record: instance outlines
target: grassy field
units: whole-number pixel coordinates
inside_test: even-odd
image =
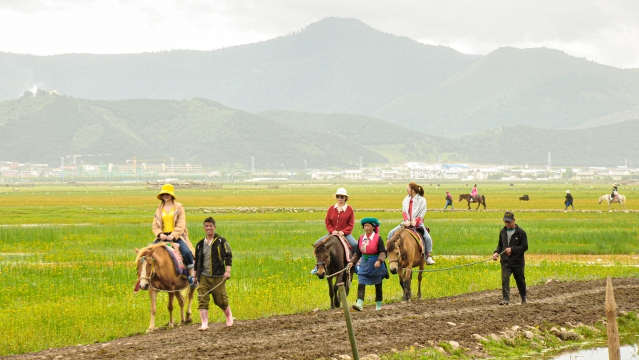
[[[157,202],[155,189],[114,186],[53,186],[0,190],[0,299],[0,356],[60,346],[103,341],[144,331],[148,325],[148,295],[132,293],[136,278],[133,249],[151,242],[150,222]],[[308,275],[314,263],[311,244],[324,233],[323,218],[337,184],[302,184],[280,185],[280,189],[266,189],[265,185],[243,184],[225,184],[223,190],[177,190],[178,200],[186,205],[192,241],[203,237],[202,220],[212,214],[218,222],[218,232],[228,239],[234,251],[233,279],[227,284],[235,318],[240,320],[329,308],[326,283]],[[633,210],[639,208],[639,190],[631,187],[620,188],[628,198],[628,212],[607,212],[605,205],[597,205],[597,198],[610,190],[607,185],[516,184],[519,188],[513,191],[506,183],[479,184],[487,199],[489,210],[514,210],[519,224],[528,232],[530,245],[526,275],[530,285],[542,283],[548,279],[579,280],[606,277],[639,277],[639,218]],[[426,222],[432,231],[437,269],[490,257],[495,247],[502,214],[497,212],[434,211],[434,207],[443,208],[443,195],[448,188],[454,195],[467,188],[462,183],[425,186],[430,210]],[[498,263],[492,261],[456,270],[426,274],[424,297],[431,298],[500,287]],[[380,210],[399,208],[404,195],[405,183],[366,184],[346,184],[358,219],[369,215],[381,218],[383,235],[400,221],[400,213]],[[385,302],[400,301],[401,293],[396,276],[383,283]],[[563,213],[563,198],[566,187],[574,194],[578,211]],[[167,323],[166,296],[160,296],[157,324]],[[212,321],[223,321],[221,311],[213,311]],[[517,198],[525,193],[532,197],[530,202],[520,202]],[[366,302],[371,304],[374,291],[368,291]]]

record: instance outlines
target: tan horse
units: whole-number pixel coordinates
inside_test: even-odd
[[[151,314],[150,324],[147,333],[156,330],[155,325],[156,304],[158,292],[168,292],[169,299],[167,308],[169,312],[169,320],[168,327],[174,327],[174,322],[172,312],[174,299],[176,296],[180,307],[181,325],[192,323],[191,312],[191,304],[195,289],[190,287],[187,279],[176,275],[175,269],[171,258],[163,243],[149,245],[141,250],[135,249],[137,254],[136,260],[138,277],[138,283],[136,286],[136,291],[140,289],[149,291],[151,306],[150,310]],[[185,298],[182,292],[188,289],[186,318],[184,312],[184,303]]]
[[[598,204],[600,204],[604,201],[606,201],[608,205],[608,210],[612,209],[611,208],[611,203],[619,203],[619,209],[620,209],[622,205],[625,211],[626,207],[626,199],[625,195],[618,194],[616,198],[615,199],[611,199],[611,195],[609,194],[605,194],[599,198],[599,200]]]
[[[386,248],[390,266],[390,272],[393,274],[398,274],[400,285],[404,291],[403,300],[410,301],[412,296],[411,286],[412,276],[412,268],[417,267],[421,270],[418,274],[418,289],[417,298],[421,300],[421,289],[422,273],[425,262],[418,241],[403,227],[396,231],[392,238],[387,243]],[[418,239],[420,235],[417,233]]]

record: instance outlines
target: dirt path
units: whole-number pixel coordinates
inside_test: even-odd
[[[394,349],[401,350],[410,345],[453,340],[468,348],[475,349],[478,345],[471,335],[475,333],[486,336],[514,326],[541,325],[545,322],[558,324],[577,323],[592,324],[604,318],[605,280],[583,282],[553,283],[529,288],[529,305],[497,306],[501,296],[500,291],[488,291],[430,300],[385,305],[381,312],[368,305],[363,312],[352,312],[360,355],[389,353]],[[42,352],[9,357],[9,359],[173,359],[183,358],[198,359],[212,358],[235,359],[306,359],[329,358],[351,353],[342,310],[314,312],[249,321],[237,321],[231,329],[216,323],[206,332],[195,331],[198,325],[191,325],[171,330],[160,330],[150,335],[141,335],[115,340],[108,343],[48,350]],[[639,279],[615,279],[613,283],[619,311],[639,310]],[[510,298],[518,303],[519,297],[515,287]]]

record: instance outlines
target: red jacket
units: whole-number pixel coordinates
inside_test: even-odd
[[[342,231],[346,235],[351,234],[354,226],[354,213],[351,206],[347,205],[344,211],[338,212],[334,205],[330,207],[329,206],[325,220],[326,229],[328,230],[328,233],[332,233],[334,231]]]

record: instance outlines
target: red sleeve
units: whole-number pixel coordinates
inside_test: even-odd
[[[418,226],[423,223],[423,221],[421,217],[417,217],[416,219],[415,217],[416,225],[417,226]]]
[[[347,226],[342,230],[344,234],[351,234],[353,230],[354,226],[354,214],[353,210],[351,206],[348,206],[347,210],[349,213],[349,217]]]
[[[407,213],[406,212],[402,212],[403,218],[405,221],[408,220],[410,220]]]
[[[329,234],[333,232],[336,229],[333,227],[332,220],[331,211],[333,207],[329,207],[326,215],[325,222],[326,229],[327,229]]]

